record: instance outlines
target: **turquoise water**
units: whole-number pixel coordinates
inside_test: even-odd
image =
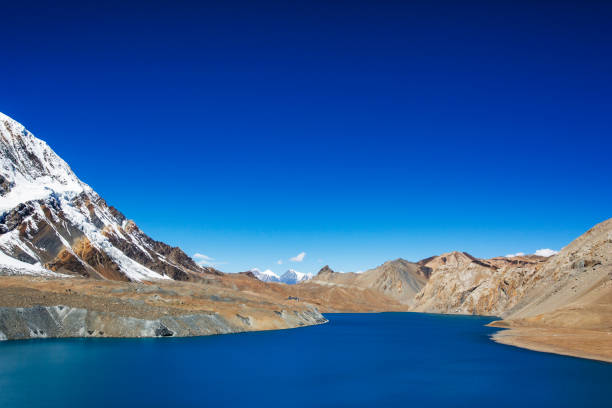
[[[403,313],[383,314],[332,314],[328,324],[291,330],[181,339],[92,339],[38,340],[0,343],[0,407],[215,407],[517,407],[521,406],[560,407],[612,407],[612,364],[535,352],[496,344],[487,337],[496,330],[484,327],[491,319],[479,317],[449,316]]]

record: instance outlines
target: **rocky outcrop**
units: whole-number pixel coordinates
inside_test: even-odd
[[[490,315],[499,316],[517,304],[529,287],[528,283],[542,266],[546,262],[546,258],[536,257],[495,258],[487,260],[478,259],[464,252],[453,252],[422,260],[420,264],[431,269],[431,275],[428,282],[416,296],[412,310],[419,312],[465,314]]]
[[[326,265],[322,268],[321,268],[317,274],[317,276],[319,275],[323,276],[328,275],[335,273],[328,265]]]
[[[4,177],[0,175],[0,197],[1,197],[7,194],[10,190],[12,186],[12,183],[11,183]]]
[[[0,233],[6,233],[11,231],[15,229],[22,224],[23,220],[34,212],[32,206],[21,203],[14,208],[0,216]]]

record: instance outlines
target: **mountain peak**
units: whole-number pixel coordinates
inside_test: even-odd
[[[10,209],[21,203],[46,198],[53,194],[68,195],[71,199],[85,190],[90,190],[89,186],[80,181],[65,161],[60,158],[45,142],[37,138],[18,122],[4,114],[0,114],[0,177],[2,204],[0,208],[0,213]]]
[[[46,143],[32,134],[21,124],[4,114],[0,114],[0,250],[2,257],[10,259],[12,272],[18,274],[23,271],[47,275],[75,275],[83,277],[128,281],[148,281],[164,279],[187,280],[197,280],[205,273],[218,273],[214,270],[200,267],[181,250],[150,238],[117,210],[108,206],[100,196],[76,176],[67,163],[58,156]]]
[[[444,253],[440,255],[427,258],[422,260],[417,263],[430,268],[437,268],[443,265],[450,265],[454,266],[468,264],[475,261],[479,261],[478,259],[466,252],[452,251],[453,252]]]
[[[402,258],[398,258],[396,259],[387,261],[382,264],[385,265],[394,265],[411,264],[413,263]]]
[[[277,274],[272,271],[268,269],[263,271],[257,268],[252,268],[249,272],[253,273],[254,276],[258,279],[264,282],[280,282],[280,278]]]
[[[327,265],[326,265],[322,268],[321,268],[317,274],[318,275],[326,274],[330,273],[334,273],[334,271]]]
[[[281,282],[288,284],[294,284],[302,282],[308,280],[312,278],[312,274],[303,273],[293,269],[289,269],[282,275],[280,277]]]
[[[336,286],[346,288],[352,287],[379,292],[391,299],[406,304],[410,303],[412,299],[426,283],[430,273],[430,269],[423,266],[400,258],[394,260],[388,261],[374,268],[361,273],[336,273],[327,266],[323,267],[314,279],[315,283],[326,286]]]

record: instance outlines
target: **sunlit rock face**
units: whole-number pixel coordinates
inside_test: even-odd
[[[415,297],[414,311],[427,312],[490,315],[500,315],[515,305],[528,287],[527,283],[542,266],[546,258],[533,256],[506,258],[501,257],[485,260],[476,258],[466,253],[460,252],[452,252],[421,261],[424,266],[431,268],[432,272],[427,284]]]

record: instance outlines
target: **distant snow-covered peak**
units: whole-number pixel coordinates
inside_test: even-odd
[[[311,279],[314,275],[300,272],[293,269],[289,269],[284,273],[280,277],[280,281],[287,284],[294,284],[302,282]]]
[[[291,269],[288,270],[280,276],[268,269],[262,271],[258,268],[254,268],[250,270],[259,280],[266,282],[278,282],[288,284],[294,284],[302,282],[311,279],[314,275],[304,273]]]
[[[266,282],[280,282],[280,280],[279,276],[272,271],[268,269],[261,271],[261,270],[257,268],[253,268],[250,272],[251,272],[260,280]]]

